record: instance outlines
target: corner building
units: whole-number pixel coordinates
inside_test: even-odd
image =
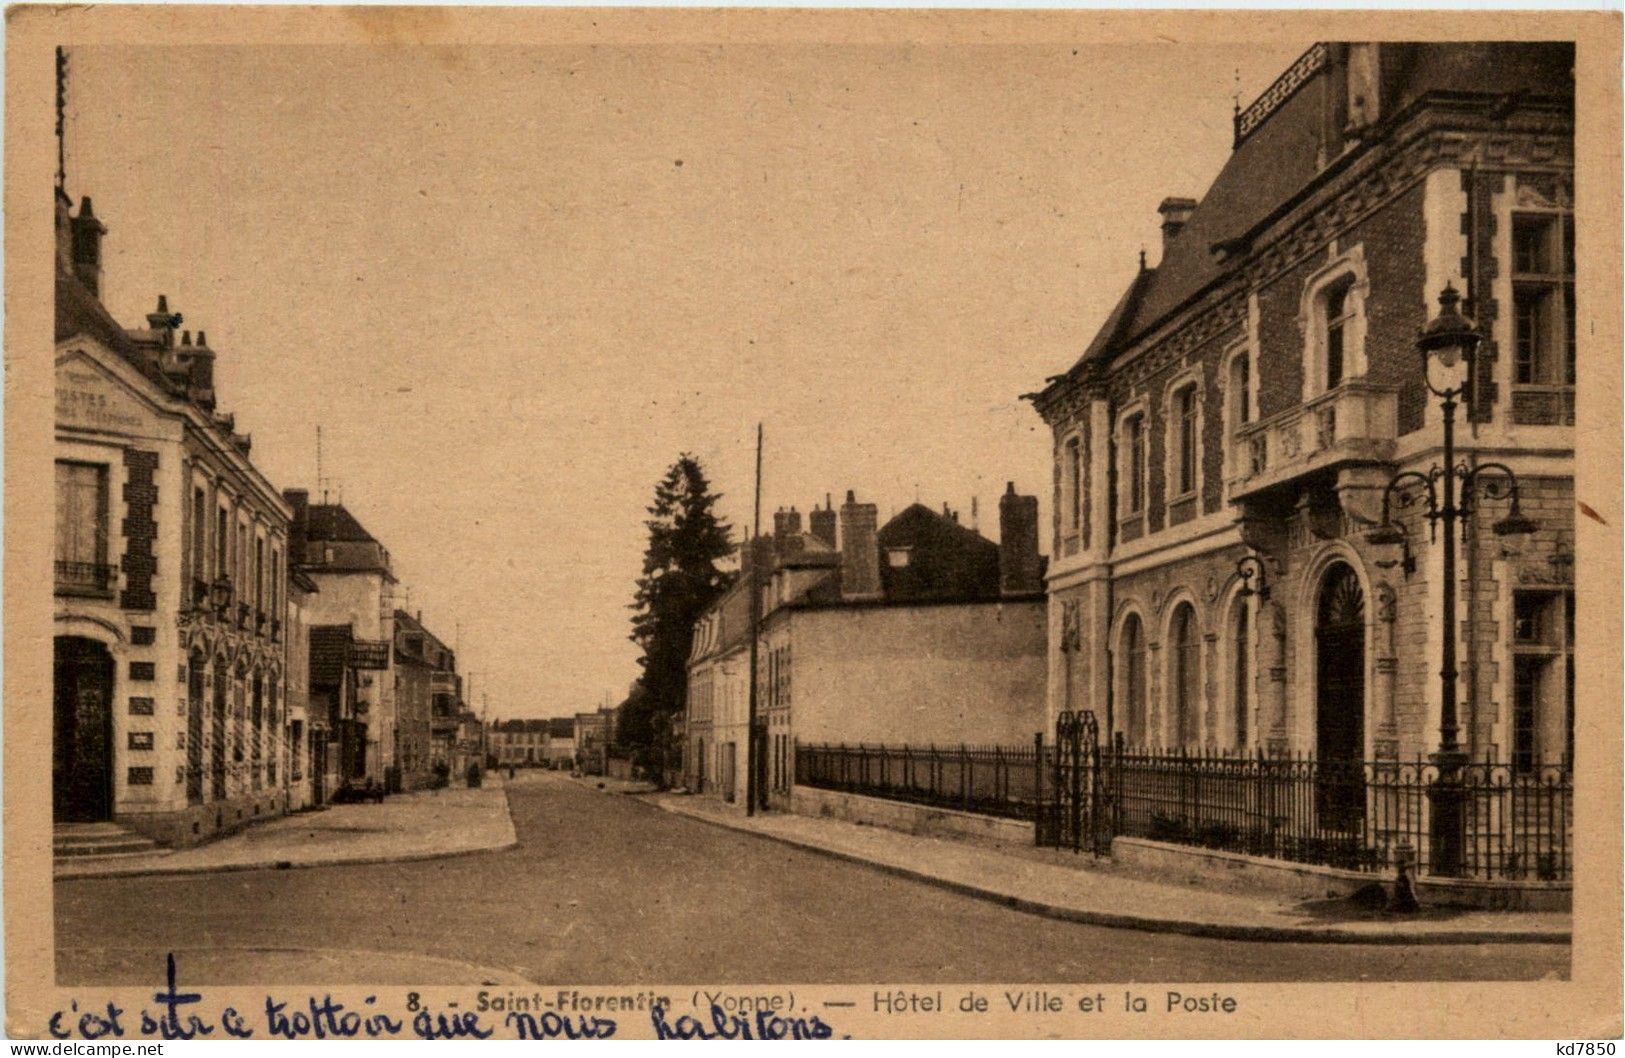
[[[1516,545],[1490,531],[1509,501],[1486,499],[1464,527],[1457,564],[1461,743],[1475,761],[1501,762],[1520,775],[1568,765],[1572,755],[1574,386],[1575,380],[1572,45],[1316,43],[1235,121],[1233,154],[1204,197],[1163,201],[1161,262],[1140,269],[1081,358],[1031,399],[1054,434],[1054,560],[1049,570],[1049,712],[1092,710],[1104,734],[1138,748],[1314,757],[1322,762],[1422,758],[1440,745],[1441,551],[1419,504],[1393,509],[1407,540],[1401,548],[1367,542],[1392,475],[1441,461],[1441,406],[1427,390],[1416,339],[1451,283],[1483,336],[1476,379],[1455,420],[1458,463],[1503,462],[1517,474],[1522,511],[1538,528]],[[1237,565],[1247,554],[1262,560],[1249,585]]]

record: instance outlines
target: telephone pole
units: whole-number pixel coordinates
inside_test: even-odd
[[[759,422],[757,434],[753,522],[751,536],[745,552],[749,566],[748,582],[751,593],[750,617],[748,716],[745,762],[747,771],[746,782],[746,814],[751,817],[756,812],[758,797],[758,761],[760,754],[758,743],[758,643],[761,617],[761,587],[758,576],[757,545],[760,529],[762,474],[763,429]]]

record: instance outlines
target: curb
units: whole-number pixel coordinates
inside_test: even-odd
[[[972,883],[960,882],[899,865],[874,861],[857,854],[832,849],[800,839],[767,832],[658,803],[661,810],[731,831],[748,834],[964,895],[1050,918],[1104,927],[1242,941],[1382,945],[1426,945],[1501,944],[1572,944],[1572,931],[1519,931],[1473,930],[1369,933],[1333,927],[1247,925],[1163,918],[1083,909],[1035,901]]]
[[[500,844],[407,853],[398,855],[383,855],[301,862],[288,859],[269,859],[238,863],[167,867],[157,865],[130,870],[104,869],[53,875],[52,882],[116,878],[136,878],[160,876],[189,876],[263,870],[294,870],[324,867],[359,866],[439,860],[476,853],[505,851],[519,845],[516,832],[512,838]],[[509,823],[512,828],[511,804],[505,787],[503,795]]]

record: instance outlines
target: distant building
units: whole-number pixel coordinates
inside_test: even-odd
[[[366,779],[364,723],[356,716],[358,674],[351,665],[352,627],[345,625],[313,625],[309,627],[309,685],[307,713],[312,729],[310,764],[312,776],[312,802],[318,805],[328,803],[334,792],[346,782],[362,782]]]
[[[548,763],[549,719],[512,719],[492,723],[489,738],[490,752],[500,767],[531,767]]]
[[[56,196],[55,331],[55,477],[53,818],[60,824],[116,822],[163,843],[192,844],[287,809],[287,712],[289,507],[251,459],[251,442],[216,405],[213,350],[201,330],[193,337],[161,295],[144,328],[126,330],[101,304],[103,226],[86,197],[75,216],[60,186]]]
[[[829,502],[811,512],[809,532],[803,532],[799,511],[776,514],[773,535],[755,548],[762,616],[758,643],[759,785],[763,804],[788,808],[794,781],[796,743],[1026,744],[1045,723],[1043,560],[1037,546],[1037,499],[1016,495],[1012,484],[1000,502],[1001,545],[960,523],[957,514],[913,504],[880,528],[874,504],[858,503],[851,492],[838,513]],[[692,787],[741,804],[746,790],[751,578],[745,577],[698,622],[690,660],[685,767]]]
[[[586,774],[601,775],[607,772],[609,750],[613,740],[616,711],[613,707],[591,712],[577,713],[574,718],[572,730],[573,744],[573,757],[576,768]]]
[[[402,790],[424,789],[432,782],[435,757],[433,738],[436,687],[444,694],[448,676],[455,676],[456,659],[453,651],[424,626],[421,611],[414,615],[398,609],[394,611],[395,649],[395,697],[397,718],[394,743]]]
[[[316,772],[312,764],[317,758],[315,751],[318,727],[313,721],[309,707],[310,687],[310,652],[309,629],[306,617],[309,596],[316,591],[315,583],[295,569],[288,573],[287,637],[288,643],[288,667],[284,682],[287,710],[286,740],[288,752],[289,811],[303,809],[316,803]],[[327,728],[325,715],[319,727],[324,742]]]
[[[289,489],[283,493],[293,514],[290,530],[290,556],[295,566],[316,584],[319,590],[312,598],[309,617],[312,625],[344,625],[350,629],[348,668],[354,680],[354,697],[342,729],[339,753],[348,779],[385,784],[387,771],[396,765],[396,715],[394,661],[394,589],[398,581],[392,571],[389,551],[341,504],[310,504],[307,490]]]

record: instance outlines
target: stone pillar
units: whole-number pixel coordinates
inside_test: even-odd
[[[1261,654],[1265,657],[1268,676],[1266,687],[1265,710],[1270,722],[1265,746],[1271,756],[1282,756],[1290,750],[1289,720],[1286,693],[1286,619],[1284,610],[1279,602],[1273,601],[1260,609],[1261,627],[1259,631]]]
[[[1373,671],[1372,700],[1375,706],[1377,723],[1373,739],[1373,755],[1379,759],[1395,759],[1398,753],[1396,702],[1396,683],[1397,659],[1395,655],[1394,632],[1396,601],[1394,590],[1387,583],[1378,583],[1375,591],[1377,620],[1374,631],[1375,660]]]

